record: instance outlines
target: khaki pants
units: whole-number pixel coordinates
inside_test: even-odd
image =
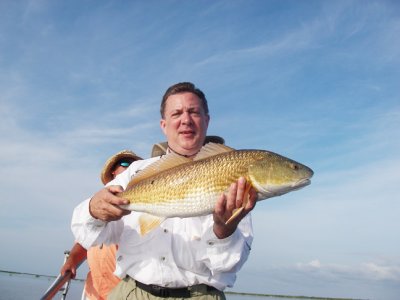
[[[189,299],[187,298],[164,298],[155,296],[137,287],[135,281],[129,277],[125,277],[111,292],[106,299],[111,300],[151,300],[174,299]],[[207,288],[198,287],[200,288],[193,287],[190,299],[203,300],[226,300],[224,293],[221,291],[214,291],[210,292],[205,289]]]

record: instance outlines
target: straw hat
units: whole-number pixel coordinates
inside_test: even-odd
[[[100,178],[104,185],[111,181],[113,178],[112,172],[114,168],[116,163],[124,159],[131,161],[141,160],[142,158],[138,156],[133,152],[129,150],[123,150],[119,152],[110,157],[106,162],[101,172],[101,176]]]
[[[164,155],[166,152],[168,147],[168,143],[166,142],[161,142],[154,145],[152,150],[151,155],[153,157]],[[225,140],[221,137],[217,136],[206,136],[206,138],[204,144],[206,144],[212,142],[212,143],[225,144]]]

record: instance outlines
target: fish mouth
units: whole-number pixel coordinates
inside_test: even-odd
[[[285,194],[289,192],[298,190],[310,184],[311,184],[311,180],[308,178],[304,178],[295,182],[282,185],[275,186],[271,185],[267,187],[265,187],[257,186],[259,198],[257,199],[264,199]]]
[[[302,179],[298,181],[295,185],[295,186],[302,187],[306,186],[311,184],[311,180],[308,178],[304,179]]]
[[[304,178],[306,179],[302,179],[298,181],[292,185],[293,191],[296,190],[300,189],[311,184],[311,180],[308,178]]]

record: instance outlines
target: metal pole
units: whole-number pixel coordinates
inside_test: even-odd
[[[57,278],[55,280],[50,286],[45,293],[40,299],[41,300],[51,300],[57,294],[59,290],[63,289],[63,294],[62,299],[65,299],[66,295],[68,291],[69,285],[71,278],[72,272],[68,271],[63,275],[59,274]],[[65,254],[64,263],[68,257],[69,253],[69,251],[65,251],[64,254]],[[83,259],[77,266],[77,270],[79,267],[85,259]]]
[[[65,300],[67,295],[71,280],[71,278],[69,278],[64,285],[60,290],[61,292],[62,290],[62,295],[61,300]],[[71,251],[66,250],[65,252],[64,250],[64,265],[67,260],[69,256],[70,252]]]

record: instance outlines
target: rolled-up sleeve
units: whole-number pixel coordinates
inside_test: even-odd
[[[202,239],[203,243],[201,252],[202,257],[200,259],[206,264],[213,276],[223,276],[230,286],[229,282],[234,282],[236,273],[243,265],[249,256],[253,239],[253,232],[251,220],[251,215],[249,214],[241,221],[236,231],[230,236],[224,239],[218,239],[214,233],[211,226],[207,231]],[[233,277],[230,279],[227,277]]]
[[[97,239],[101,232],[105,228],[106,222],[93,218],[90,214],[89,210],[89,206],[90,198],[81,203],[74,209],[72,219],[71,225],[71,229],[75,237],[76,242],[80,243],[83,247],[87,249],[91,247]]]

